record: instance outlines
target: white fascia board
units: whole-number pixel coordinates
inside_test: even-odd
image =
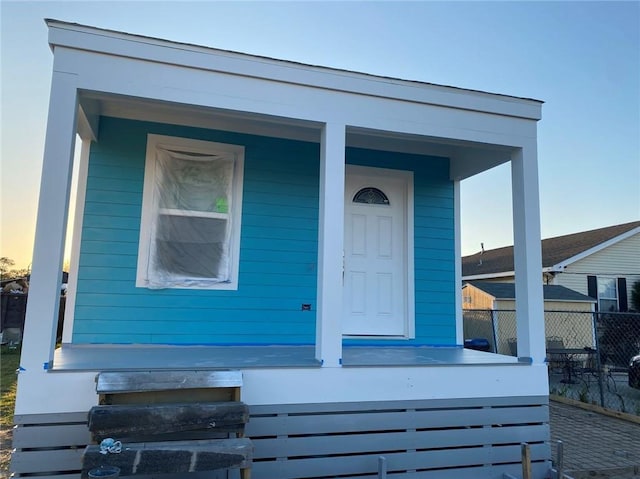
[[[640,233],[640,227],[636,227],[628,231],[597,245],[578,254],[552,266],[548,268],[548,271],[557,272],[563,272],[566,267],[593,254],[633,236]]]
[[[291,404],[373,401],[389,401],[512,396],[516,390],[518,395],[529,396],[548,394],[548,374],[545,364],[525,366],[514,364],[509,366],[499,365],[493,366],[487,365],[402,368],[402,375],[397,367],[374,367],[370,368],[352,367],[304,369],[255,369],[242,371],[244,382],[241,399],[249,405],[272,404]]]
[[[289,368],[260,368],[243,370],[242,401],[249,405],[310,404],[340,402],[392,401],[461,398],[521,396],[543,396],[548,394],[548,372],[545,364],[537,365],[507,364],[477,365],[449,365],[399,368],[395,367]],[[99,402],[94,379],[98,371],[53,373],[45,371],[21,371],[18,377],[19,394],[15,410],[15,415],[63,413],[68,412],[87,411]]]
[[[465,281],[480,280],[487,279],[507,277],[511,276],[515,276],[515,271],[507,271],[509,272],[490,273],[477,275],[473,275],[463,276],[461,280]]]
[[[93,406],[98,404],[95,379],[97,372],[52,373],[45,370],[19,370],[18,384],[15,408],[15,415],[43,414],[87,411]]]
[[[431,105],[319,88],[313,86],[270,81],[253,77],[199,70],[172,65],[144,61],[118,56],[99,54],[56,46],[56,64],[60,71],[75,74],[78,79],[78,88],[83,90],[240,112],[301,121],[323,123],[334,122],[365,129],[489,145],[498,145],[517,148],[534,140],[536,136],[536,123],[530,120],[456,108]]]
[[[49,20],[49,42],[54,50],[59,46],[96,52],[197,69],[223,72],[235,75],[260,78],[274,81],[399,100],[471,110],[536,120],[541,118],[541,102],[537,100],[404,80],[309,65],[157,39]]]

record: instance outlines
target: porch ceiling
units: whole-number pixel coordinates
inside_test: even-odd
[[[80,112],[78,124],[78,134],[84,139],[96,140],[100,116],[105,116],[235,132],[318,143],[321,141],[322,123],[303,120],[199,106],[145,99],[105,93],[82,91],[80,95]],[[462,180],[509,161],[515,148],[500,145],[460,141],[450,139],[367,129],[347,126],[346,146],[379,150],[450,158],[450,176],[451,180]]]

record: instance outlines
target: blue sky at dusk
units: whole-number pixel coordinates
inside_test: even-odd
[[[15,2],[0,0],[1,204],[0,256],[12,257],[18,267],[27,267],[31,258],[46,122],[52,63],[44,17],[127,32],[305,63],[544,100],[538,142],[542,236],[549,237],[640,219],[640,2],[269,2],[121,2]],[[462,183],[462,254],[476,253],[482,241],[486,249],[512,244],[510,166],[505,165]]]

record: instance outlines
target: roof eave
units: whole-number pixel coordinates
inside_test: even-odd
[[[515,276],[515,271],[508,271],[506,272],[502,272],[490,273],[471,275],[463,276],[461,280],[468,281],[486,279],[500,278],[504,277]]]
[[[376,96],[383,96],[400,100],[476,111],[537,121],[541,119],[542,101],[534,99],[468,89],[389,77],[285,60],[139,35],[52,19],[44,19],[49,31],[49,43],[52,49],[57,46],[84,50],[168,63],[176,62],[176,52],[185,52],[179,56],[180,65],[189,67],[192,60],[200,68],[203,55],[216,57],[215,65],[224,58],[224,72],[250,76],[257,75],[268,79],[341,90]],[[149,50],[153,50],[153,55],[148,57]],[[205,60],[206,65],[212,64],[210,60]],[[193,60],[194,56],[198,56],[199,61]],[[127,47],[135,44],[136,48]]]

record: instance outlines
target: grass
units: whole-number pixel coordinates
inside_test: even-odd
[[[11,432],[13,425],[13,419],[16,391],[16,384],[17,380],[16,371],[19,365],[20,357],[20,349],[11,349],[7,346],[0,346],[0,472],[9,470],[9,466],[11,447]]]

